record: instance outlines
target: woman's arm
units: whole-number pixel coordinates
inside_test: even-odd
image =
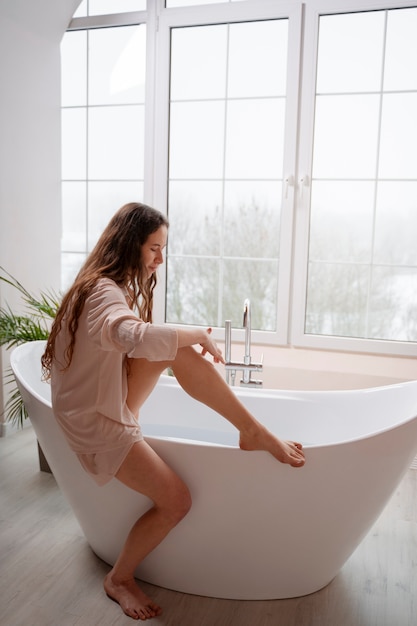
[[[211,337],[212,328],[205,329],[201,328],[177,328],[178,346],[179,348],[198,344],[202,346],[202,355],[208,353],[212,355],[215,363],[224,363],[224,359],[221,351],[217,346],[216,342]]]

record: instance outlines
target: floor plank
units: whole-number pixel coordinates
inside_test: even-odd
[[[28,427],[6,438],[0,438],[0,626],[126,626],[133,623],[114,603],[107,599],[102,589],[102,580],[109,567],[95,556],[86,543],[77,522],[55,483],[53,476],[39,471],[35,439],[32,429]],[[334,581],[323,590],[305,597],[278,601],[231,601],[187,595],[160,588],[144,583],[142,588],[164,608],[164,615],[149,621],[156,626],[414,626],[417,622],[417,470],[410,469],[378,521]]]

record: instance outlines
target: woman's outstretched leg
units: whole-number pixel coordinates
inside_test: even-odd
[[[191,347],[179,349],[175,360],[171,366],[178,381],[187,393],[196,399],[205,404],[220,414],[233,424],[240,431],[240,447],[244,450],[264,450],[269,452],[280,461],[300,468],[305,462],[301,444],[295,442],[283,441],[277,438],[258,422],[242,404],[212,364]]]
[[[289,441],[282,441],[273,435],[251,415],[239,400],[232,390],[209,360],[203,357],[193,347],[183,347],[177,350],[176,360],[169,362],[150,362],[144,359],[131,359],[130,366],[128,405],[133,412],[137,413],[145,400],[153,389],[162,371],[168,366],[172,368],[179,383],[188,394],[213,409],[233,424],[240,431],[240,447],[244,450],[264,450],[269,452],[281,462],[290,464],[294,467],[300,467],[304,465],[305,460],[301,444]]]
[[[105,579],[104,588],[109,597],[119,603],[125,614],[137,620],[145,620],[161,614],[161,608],[156,604],[140,589],[135,580],[134,573],[137,566],[165,537],[169,532],[187,513],[191,505],[191,498],[187,487],[182,481],[149,446],[144,440],[134,444],[115,477],[131,488],[150,498],[154,504],[133,526],[114,566]]]

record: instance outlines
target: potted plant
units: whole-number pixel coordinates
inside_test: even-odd
[[[24,342],[47,339],[51,321],[57,313],[60,298],[54,292],[43,293],[37,298],[27,291],[21,283],[0,266],[0,280],[6,283],[19,291],[25,306],[24,313],[20,314],[14,313],[8,305],[0,307],[0,346],[4,346],[9,349]],[[22,428],[27,413],[17,386],[10,393],[4,411],[7,420]],[[16,384],[12,370],[8,368],[5,374],[6,384]]]

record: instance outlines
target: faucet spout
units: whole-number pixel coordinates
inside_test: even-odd
[[[245,346],[244,363],[249,365],[251,361],[251,313],[250,300],[246,298],[244,302],[243,321],[243,326],[245,330]]]

